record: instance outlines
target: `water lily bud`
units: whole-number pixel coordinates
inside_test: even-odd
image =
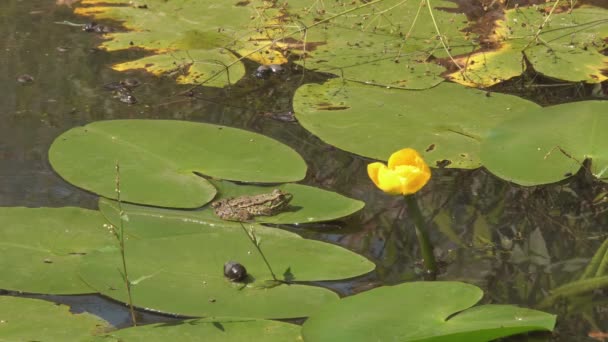
[[[428,182],[431,177],[430,169],[417,151],[410,148],[406,148],[393,153],[388,160],[388,166],[379,162],[375,162],[368,165],[368,174],[370,178],[378,188],[387,193],[396,195],[399,194],[405,195],[412,194],[418,191]]]

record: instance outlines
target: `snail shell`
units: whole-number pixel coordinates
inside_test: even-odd
[[[276,64],[272,64],[268,65],[262,65],[257,68],[254,74],[254,76],[261,79],[265,79],[269,77],[273,74],[280,74],[284,72],[285,70],[282,65]]]
[[[224,275],[229,279],[234,282],[239,282],[243,280],[247,277],[247,273],[246,268],[242,265],[234,261],[229,261],[225,263],[224,268]]]

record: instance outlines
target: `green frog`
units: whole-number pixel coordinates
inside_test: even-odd
[[[244,222],[252,220],[256,216],[271,216],[285,210],[288,206],[293,196],[290,193],[284,192],[279,189],[275,189],[270,193],[255,195],[249,195],[215,201],[211,205],[214,209],[217,216],[224,220],[237,221]]]

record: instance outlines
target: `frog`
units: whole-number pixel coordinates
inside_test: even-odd
[[[285,210],[288,206],[293,197],[290,193],[284,192],[279,189],[274,189],[273,192],[255,195],[248,195],[232,198],[227,198],[212,202],[211,206],[213,207],[216,215],[220,218],[224,220],[245,222],[250,221],[256,216],[272,216]]]

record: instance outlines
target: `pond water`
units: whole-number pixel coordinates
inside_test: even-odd
[[[367,257],[376,263],[378,269],[372,274],[348,282],[326,284],[345,296],[385,284],[424,279],[419,260],[420,256],[412,224],[407,217],[402,198],[385,195],[373,186],[366,174],[368,160],[327,145],[295,123],[279,119],[291,111],[292,93],[302,82],[323,81],[323,75],[297,74],[267,81],[247,77],[230,89],[211,89],[199,87],[186,96],[188,86],[177,86],[172,78],[160,78],[137,72],[125,74],[112,71],[110,65],[144,54],[140,51],[109,53],[95,49],[101,37],[62,22],[85,23],[85,19],[74,16],[69,6],[57,6],[50,0],[5,0],[0,3],[0,34],[3,38],[0,55],[0,206],[54,207],[73,206],[96,209],[97,196],[77,188],[62,180],[50,167],[46,154],[52,141],[67,129],[98,120],[128,118],[176,119],[220,124],[254,131],[274,138],[290,146],[303,156],[310,167],[304,183],[364,201],[367,205],[361,212],[341,221],[304,227],[283,227],[307,237],[336,243]],[[468,171],[434,169],[432,181],[417,195],[423,212],[431,223],[431,237],[442,265],[440,280],[455,280],[473,283],[487,292],[483,302],[517,304],[532,307],[543,299],[550,289],[575,279],[607,236],[606,202],[602,200],[608,188],[605,184],[591,179],[583,172],[566,182],[548,186],[525,188],[502,181],[483,169]],[[589,331],[608,330],[606,295],[598,290],[594,297],[569,308],[567,301],[547,310],[560,315],[555,335],[539,337],[559,341],[585,340]],[[91,311],[120,327],[128,325],[129,317],[123,306],[97,296],[41,296],[47,299],[72,305],[74,311]],[[128,78],[136,78],[143,83],[133,91],[138,103],[131,105],[119,101],[104,85]],[[578,95],[574,87],[564,87],[556,98],[563,102],[563,93]],[[20,84],[16,79],[25,73],[35,79],[29,84]],[[527,96],[546,101],[548,93],[527,92]],[[143,315],[143,322],[170,319],[162,316]],[[248,64],[250,76],[257,66]]]

